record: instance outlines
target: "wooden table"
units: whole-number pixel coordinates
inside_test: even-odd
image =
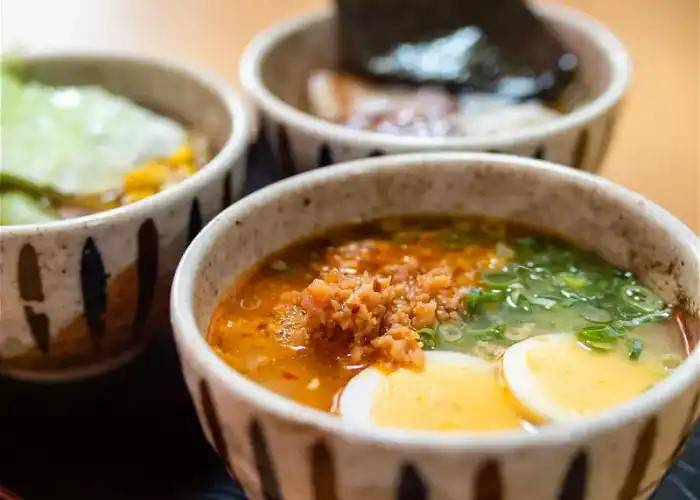
[[[699,77],[698,50],[698,1],[693,0],[566,0],[561,2],[579,8],[604,22],[620,36],[631,52],[635,67],[633,87],[629,95],[619,128],[602,174],[651,198],[685,221],[695,232],[700,232],[700,174],[698,140]],[[1,0],[2,19],[2,50],[41,50],[58,48],[120,50],[181,59],[213,69],[237,85],[237,63],[244,46],[257,32],[272,23],[326,3],[321,0]]]

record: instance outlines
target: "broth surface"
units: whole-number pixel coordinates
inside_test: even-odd
[[[475,422],[469,408],[457,409],[454,417],[428,422],[429,416],[415,420],[405,415],[416,412],[416,401],[432,398],[458,407],[456,384],[432,394],[427,383],[423,397],[419,374],[435,374],[436,380],[454,380],[459,369],[444,370],[422,353],[453,351],[468,360],[477,358],[493,369],[494,379],[507,394],[508,367],[503,358],[510,347],[536,337],[545,339],[565,333],[572,341],[555,351],[532,351],[523,359],[540,360],[555,356],[546,369],[532,370],[533,377],[567,367],[567,362],[556,356],[571,356],[571,362],[617,370],[615,380],[586,376],[585,365],[562,378],[568,385],[588,387],[598,401],[562,398],[562,412],[594,413],[625,401],[667,375],[685,356],[684,341],[669,306],[636,280],[634,274],[613,268],[595,256],[575,249],[562,241],[497,220],[460,217],[410,217],[387,219],[336,229],[289,247],[269,257],[230,290],[215,309],[208,332],[208,343],[230,366],[257,383],[311,407],[338,413],[342,392],[351,379],[370,365],[389,380],[376,391],[385,397],[374,404],[374,424],[408,428],[475,429],[492,428],[488,421]],[[555,376],[537,383],[536,391],[557,398],[565,391]],[[520,426],[543,422],[543,418],[513,402]],[[517,427],[511,415],[501,414],[494,428]],[[415,401],[388,398],[392,394],[416,392]],[[404,416],[392,423],[390,407],[395,407]],[[363,308],[375,304],[374,315],[362,315]],[[595,384],[615,384],[612,388],[595,391]],[[514,399],[494,395],[493,404]],[[374,333],[359,336],[360,328]],[[468,379],[461,391],[470,391]],[[325,306],[318,306],[319,293]]]

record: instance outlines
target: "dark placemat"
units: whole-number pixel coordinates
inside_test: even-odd
[[[170,332],[163,332],[143,355],[115,372],[86,382],[56,385],[33,385],[0,378],[0,484],[29,500],[95,500],[150,499],[245,500],[241,490],[231,479],[203,437],[184,385]],[[700,425],[697,425],[685,451],[652,500],[700,500]],[[252,150],[249,165],[248,192],[280,178],[266,149],[259,147]]]

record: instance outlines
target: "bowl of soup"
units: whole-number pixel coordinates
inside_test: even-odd
[[[598,500],[644,498],[652,492],[680,450],[700,410],[700,383],[697,344],[700,260],[697,235],[665,211],[639,195],[593,175],[538,160],[480,153],[425,153],[358,160],[292,177],[243,199],[214,219],[189,247],[177,271],[171,297],[172,320],[185,379],[207,438],[251,498],[594,498]]]
[[[151,335],[167,325],[167,295],[174,270],[185,247],[207,221],[241,195],[245,173],[244,157],[251,126],[251,114],[236,93],[214,75],[170,62],[103,54],[56,54],[3,60],[1,79],[4,99],[2,112],[3,154],[0,176],[0,264],[2,308],[0,319],[0,373],[31,380],[63,380],[88,376],[114,368],[143,349]]]
[[[630,80],[630,60],[621,42],[606,28],[582,13],[556,5],[536,5],[534,11],[577,59],[579,68],[574,83],[573,96],[557,103],[542,103],[535,99],[514,102],[495,95],[446,92],[443,88],[382,85],[367,81],[343,68],[340,61],[337,21],[332,11],[324,10],[279,24],[258,35],[247,48],[242,58],[240,72],[243,87],[255,103],[261,115],[265,136],[284,172],[288,174],[338,162],[383,154],[418,151],[467,150],[508,153],[548,160],[586,170],[597,171],[606,153],[619,111],[619,106]]]

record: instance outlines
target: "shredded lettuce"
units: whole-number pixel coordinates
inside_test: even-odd
[[[24,192],[15,190],[0,191],[0,226],[10,225],[33,224],[57,220],[59,217],[37,199]]]
[[[2,149],[0,173],[66,195],[87,195],[122,189],[124,173],[150,159],[169,156],[186,141],[186,131],[177,122],[144,109],[125,98],[114,95],[101,88],[92,86],[72,87],[52,87],[36,82],[24,83],[9,71],[0,71]]]

